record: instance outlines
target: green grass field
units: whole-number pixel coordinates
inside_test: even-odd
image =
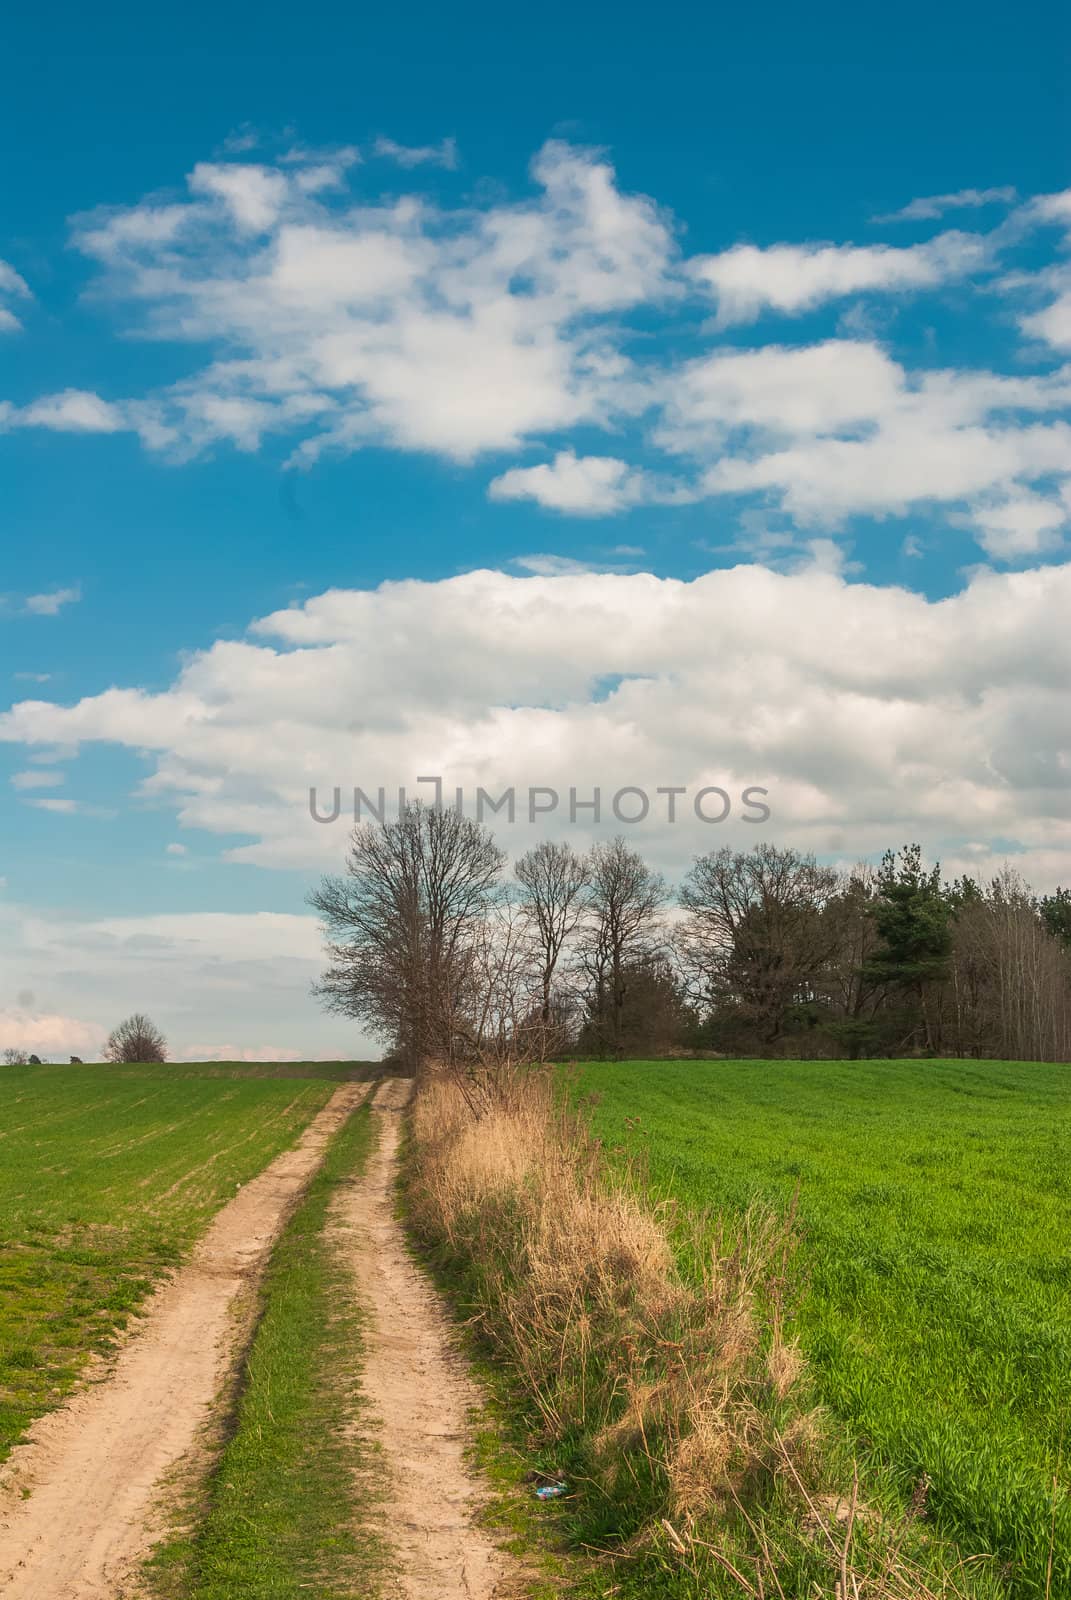
[[[222,1203],[293,1140],[331,1095],[333,1083],[259,1076],[239,1066],[229,1071],[214,1063],[207,1071],[196,1067],[0,1067],[0,1460],[33,1418],[66,1393],[90,1351],[103,1349],[158,1276],[176,1261]]]
[[[969,1552],[988,1551],[1010,1566],[1010,1592],[1024,1596],[1071,1594],[1071,1312],[1071,1067],[997,1062],[730,1062],[585,1063],[579,1070],[579,1091],[596,1096],[595,1125],[610,1147],[639,1158],[652,1192],[694,1210],[743,1211],[756,1196],[786,1207],[798,1185],[802,1245],[796,1260],[802,1278],[795,1322],[824,1403],[842,1423],[876,1490],[891,1487],[905,1501],[925,1474],[928,1514]]]

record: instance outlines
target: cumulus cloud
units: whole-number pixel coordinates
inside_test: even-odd
[[[532,500],[550,509],[582,515],[599,515],[620,510],[645,498],[643,475],[630,469],[626,462],[610,457],[587,456],[578,458],[572,450],[558,452],[552,462],[525,468],[513,468],[491,482],[489,492],[491,498],[501,500]]]
[[[783,241],[688,256],[684,232],[654,198],[627,190],[604,153],[552,140],[535,154],[525,194],[507,199],[497,190],[434,203],[418,189],[422,168],[454,159],[453,144],[413,146],[382,138],[376,150],[402,168],[405,193],[370,192],[355,149],[291,149],[278,160],[216,159],[195,165],[182,192],[76,217],[73,241],[95,267],[94,298],[114,304],[123,332],[193,348],[186,375],[174,384],[113,400],[79,388],[0,406],[0,431],[28,427],[80,433],[136,432],[145,447],[176,463],[223,446],[250,454],[273,444],[293,467],[372,445],[431,453],[462,464],[498,455],[485,477],[492,501],[528,501],[563,516],[613,515],[643,504],[674,505],[731,494],[748,510],[789,518],[807,538],[856,517],[881,519],[923,506],[970,525],[987,555],[1010,562],[1059,547],[1062,525],[1026,526],[1063,501],[1070,384],[1056,352],[1071,348],[1071,283],[1063,260],[1011,274],[1006,259],[1025,238],[1042,245],[1071,223],[1071,192],[1028,198],[991,232],[946,231],[915,245]],[[1017,317],[1032,365],[1000,373],[919,363],[916,341],[906,362],[874,333],[903,295],[939,291],[976,315],[993,306],[992,276],[979,296],[972,280],[1001,268],[1001,317]],[[902,214],[925,218],[1013,199],[1009,191],[977,188],[915,200]],[[842,301],[838,338],[794,338],[791,318]],[[598,429],[612,444],[591,445]]]
[[[331,868],[342,862],[346,822],[326,826],[309,816],[310,785],[329,809],[332,790],[417,788],[417,777],[438,774],[474,801],[475,791],[548,784],[563,800],[547,827],[568,829],[568,790],[604,792],[603,831],[619,831],[609,799],[624,784],[647,787],[655,804],[635,838],[672,873],[714,842],[753,843],[756,831],[734,817],[718,830],[689,816],[671,827],[654,792],[661,785],[768,788],[776,838],[848,859],[912,837],[946,854],[966,839],[1047,852],[1071,878],[1071,831],[1065,793],[1071,762],[1064,695],[1071,668],[1071,565],[1007,574],[979,572],[961,592],[942,601],[847,580],[840,548],[818,537],[799,571],[740,566],[685,582],[638,574],[581,573],[521,578],[483,571],[436,583],[391,583],[373,591],[334,590],[258,621],[245,641],[222,641],[190,659],[167,691],[114,689],[71,706],[28,700],[0,717],[0,740],[29,747],[108,741],[148,755],[142,794],[173,809],[181,824],[228,837],[228,858],[270,867]],[[520,816],[503,834],[512,848],[525,848],[534,836]]]
[[[133,419],[148,444],[181,454],[223,438],[252,449],[270,432],[305,433],[298,460],[378,442],[466,459],[486,450],[512,448],[536,432],[611,418],[629,407],[627,364],[608,318],[669,292],[675,247],[669,226],[649,199],[621,193],[610,165],[590,152],[551,142],[532,163],[535,198],[443,215],[417,197],[334,205],[307,182],[307,168],[295,163],[270,170],[240,162],[199,166],[190,177],[188,198],[92,214],[77,221],[75,243],[103,269],[108,289],[130,307],[143,307],[143,334],[216,344],[221,357],[174,389],[147,397]]]
[[[1071,498],[1066,493],[1059,500],[1032,493],[1021,493],[989,503],[983,502],[975,507],[973,518],[982,547],[996,559],[1006,561],[1039,556],[1060,546],[1071,515]]]
[[[1008,430],[971,426],[947,428],[937,435],[921,419],[889,424],[873,437],[860,440],[833,438],[812,440],[751,459],[726,459],[711,469],[704,482],[711,493],[772,492],[786,511],[803,523],[837,524],[852,514],[899,515],[924,502],[968,502],[1007,486],[1066,472],[1071,455],[1071,426],[1063,422]]]
[[[129,426],[121,407],[111,404],[94,393],[75,389],[69,389],[57,394],[45,396],[25,406],[19,407],[6,403],[0,404],[0,430],[15,428],[38,428],[71,433],[114,433]]]
[[[975,236],[949,232],[925,244],[911,247],[834,245],[777,245],[765,248],[742,244],[717,255],[694,258],[690,269],[717,299],[717,324],[723,328],[756,320],[766,310],[792,315],[810,310],[825,302],[865,291],[892,293],[931,287],[962,277],[985,264],[985,245]]]
[[[838,527],[852,516],[901,516],[920,506],[950,506],[995,558],[1013,560],[1056,546],[1068,521],[1067,500],[1048,492],[1050,512],[1044,545],[993,537],[993,506],[1038,500],[1037,486],[1071,482],[1071,430],[1064,418],[1071,404],[1071,367],[1020,378],[974,370],[910,373],[878,345],[854,340],[831,340],[803,348],[779,346],[700,358],[667,377],[654,441],[664,450],[693,457],[702,468],[696,491],[710,496],[760,494],[801,527]]]
[[[904,369],[875,344],[849,340],[831,340],[800,348],[772,345],[755,350],[720,352],[688,362],[665,376],[656,442],[669,451],[720,455],[730,434],[754,432],[766,437],[820,436],[870,425],[904,406],[907,383]]]

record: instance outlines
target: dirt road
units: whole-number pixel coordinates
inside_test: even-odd
[[[118,1600],[133,1592],[133,1575],[150,1542],[149,1512],[156,1484],[194,1442],[226,1375],[238,1329],[231,1311],[239,1290],[255,1281],[292,1204],[320,1162],[330,1136],[368,1092],[367,1084],[348,1084],[338,1089],[292,1150],[283,1153],[221,1209],[185,1265],[156,1292],[105,1380],[80,1391],[62,1408],[40,1419],[0,1473],[0,1591],[7,1600]]]
[[[364,1176],[332,1202],[331,1229],[354,1276],[354,1292],[368,1310],[363,1384],[372,1413],[378,1417],[387,1492],[381,1511],[383,1536],[393,1548],[397,1560],[388,1591],[394,1600],[490,1600],[519,1592],[515,1565],[476,1523],[481,1491],[465,1457],[469,1414],[478,1397],[458,1355],[437,1296],[408,1256],[403,1231],[393,1212],[401,1113],[411,1088],[404,1080],[387,1080],[378,1091],[372,1105],[379,1125],[377,1146]]]

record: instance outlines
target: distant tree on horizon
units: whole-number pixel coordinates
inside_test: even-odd
[[[167,1044],[164,1035],[146,1015],[136,1012],[118,1025],[109,1036],[105,1046],[104,1059],[112,1063],[164,1063],[167,1059]]]

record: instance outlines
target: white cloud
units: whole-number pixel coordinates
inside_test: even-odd
[[[827,244],[757,246],[739,245],[717,255],[694,258],[691,271],[717,297],[719,327],[755,321],[766,310],[792,315],[810,310],[826,301],[865,291],[895,292],[933,287],[962,277],[986,264],[985,244],[975,236],[952,232],[920,245],[904,248],[881,245],[861,247]]]
[[[450,170],[455,170],[459,162],[456,140],[451,137],[444,138],[439,144],[427,146],[407,146],[387,137],[378,137],[373,148],[375,156],[390,160],[405,169],[428,165],[437,166]]]
[[[0,406],[0,429],[19,427],[38,427],[61,432],[84,433],[113,433],[129,426],[121,409],[91,392],[69,389],[60,393],[43,397],[21,408],[7,404]]]
[[[197,164],[184,192],[74,219],[74,241],[98,269],[94,297],[111,297],[125,332],[188,347],[188,375],[165,388],[108,401],[90,390],[68,389],[22,405],[0,401],[0,425],[105,434],[133,429],[146,447],[178,462],[221,446],[253,453],[275,439],[292,466],[374,445],[431,453],[462,464],[495,451],[505,457],[486,473],[492,500],[528,500],[567,516],[610,515],[641,504],[687,504],[703,496],[747,497],[742,509],[794,520],[782,543],[851,518],[899,516],[914,506],[970,518],[980,545],[1001,559],[1028,559],[1026,516],[994,507],[1060,503],[1071,381],[1067,370],[934,370],[896,360],[873,331],[893,324],[891,295],[955,288],[961,308],[993,305],[972,292],[971,275],[992,269],[1027,235],[1071,221],[1071,191],[1026,200],[989,233],[948,232],[908,247],[791,241],[687,257],[681,231],[652,198],[625,191],[600,152],[551,140],[531,162],[531,187],[519,200],[495,190],[439,203],[412,192],[368,199],[354,172],[354,149],[292,149],[275,162],[222,159]],[[1011,312],[1029,339],[1071,350],[1071,280],[1063,262],[1002,280],[1001,315]],[[846,297],[837,338],[730,348],[705,315],[713,297],[722,329],[771,313],[792,316]],[[968,209],[1011,197],[998,190],[967,190],[911,202],[912,215]],[[452,146],[380,142],[380,153],[414,166],[452,154]],[[1056,548],[1058,529],[1035,529],[1035,552]],[[1002,532],[1001,518],[1019,515],[1019,533]],[[613,441],[602,449],[590,441],[594,429]]]
[[[402,198],[373,205],[335,204],[308,187],[301,164],[268,169],[241,163],[201,165],[190,178],[190,199],[162,205],[157,201],[78,219],[75,242],[101,265],[112,293],[145,313],[141,331],[155,337],[216,344],[221,356],[175,388],[128,403],[125,414],[151,446],[182,456],[223,438],[252,449],[271,431],[305,434],[298,460],[378,441],[468,459],[482,451],[515,447],[534,434],[584,421],[604,422],[634,407],[619,330],[605,319],[671,292],[675,246],[667,223],[649,200],[620,193],[611,167],[591,153],[551,142],[532,163],[537,195],[526,202],[462,208],[446,217],[418,199]]]
[[[964,427],[935,432],[922,419],[889,424],[871,439],[817,439],[752,459],[725,459],[709,471],[705,481],[710,493],[773,491],[782,507],[801,523],[835,525],[851,514],[902,514],[923,502],[965,502],[1021,482],[1067,471],[1071,455],[1071,426],[1063,422],[1011,430]]]
[[[173,809],[181,825],[245,839],[228,857],[264,866],[330,868],[342,862],[346,825],[319,825],[309,817],[308,790],[392,789],[433,772],[467,792],[542,783],[586,797],[598,783],[606,800],[624,784],[744,787],[755,783],[770,789],[774,838],[851,859],[912,837],[943,853],[967,838],[1049,852],[1065,882],[1071,879],[1071,824],[1065,810],[1070,761],[1065,698],[1071,667],[1071,565],[1000,575],[981,571],[961,593],[935,603],[911,592],[844,581],[840,548],[816,537],[800,569],[780,574],[755,565],[715,571],[689,583],[621,572],[516,578],[485,571],[437,583],[392,583],[374,591],[331,591],[256,623],[250,642],[222,641],[187,662],[171,688],[159,694],[115,689],[70,707],[25,701],[0,718],[0,740],[27,746],[106,740],[151,756],[142,793]],[[668,826],[655,808],[636,838],[671,871],[680,870],[694,849],[755,840],[746,824]],[[532,841],[521,822],[506,834],[515,847]]]
[[[30,291],[24,279],[6,262],[0,259],[0,294],[9,294],[24,297],[30,297]]]
[[[1036,276],[1033,283],[1036,288],[1048,291],[1052,296],[1050,303],[1041,309],[1024,315],[1020,320],[1021,328],[1029,337],[1039,339],[1056,350],[1071,351],[1071,269],[1059,268]]]
[[[1015,187],[1004,186],[984,189],[968,188],[959,191],[914,199],[898,211],[874,218],[874,222],[885,223],[938,219],[949,210],[972,209],[995,204],[1011,205],[1018,198]]]
[[[1071,188],[1066,190],[1033,197],[1021,208],[1025,218],[1030,221],[1063,225],[1071,224]]]
[[[59,787],[66,782],[66,773],[50,768],[35,768],[16,772],[10,779],[12,786],[20,790]]]
[[[572,450],[558,452],[553,461],[526,468],[513,468],[491,482],[489,492],[491,499],[504,500],[531,499],[550,509],[582,515],[600,515],[620,510],[644,499],[644,478],[624,461],[609,457],[577,456]]]
[[[0,333],[10,333],[20,331],[22,325],[18,317],[3,301],[33,299],[30,290],[24,279],[6,261],[0,260]]]
[[[216,197],[221,201],[235,224],[240,230],[258,234],[267,233],[277,220],[288,195],[289,186],[283,174],[250,163],[200,163],[193,170],[189,182],[191,193]]]
[[[550,510],[577,516],[604,516],[643,504],[685,504],[697,498],[696,492],[688,483],[630,467],[625,461],[613,457],[577,456],[571,449],[558,452],[551,462],[523,468],[512,468],[491,482],[487,491],[492,501],[531,500]],[[619,553],[642,554],[633,547],[620,547]]]
[[[184,857],[188,854],[186,845],[176,842],[170,842],[166,847],[165,852],[168,856],[177,857]]]
[[[1056,500],[1032,493],[1023,493],[991,503],[982,503],[975,508],[973,518],[982,547],[997,560],[1013,560],[1040,555],[1059,547],[1071,514],[1071,506],[1066,498]]]
[[[849,340],[832,340],[800,348],[774,346],[705,356],[665,375],[662,386],[662,413],[654,438],[666,450],[718,454],[729,432],[754,429],[770,436],[820,435],[873,423],[903,405],[907,385],[904,370],[877,345]]]
[[[1009,377],[984,371],[933,371],[912,375],[878,346],[853,340],[832,340],[805,348],[770,346],[757,350],[714,355],[689,364],[664,379],[661,417],[653,437],[663,449],[708,463],[698,487],[705,494],[765,495],[799,526],[838,526],[851,516],[903,515],[919,505],[946,505],[973,520],[984,548],[1005,558],[1028,553],[1027,545],[993,542],[980,508],[1036,498],[1036,486],[1071,477],[1071,429],[1062,417],[1071,405],[1071,368],[1024,377]],[[1047,413],[1061,414],[1061,420],[1038,422]],[[1064,504],[1048,493],[1049,505]]]
[[[80,586],[74,585],[55,590],[31,595],[26,598],[23,608],[29,614],[43,616],[55,616],[66,606],[78,602],[81,598]]]
[[[943,504],[966,509],[1031,498],[1037,484],[1071,476],[1071,428],[1064,420],[1032,422],[1031,415],[1066,411],[1071,400],[1071,370],[1015,379],[985,372],[929,372],[913,378],[876,347],[849,341],[831,341],[802,351],[774,347],[695,363],[670,390],[656,439],[665,448],[714,459],[701,481],[708,495],[765,493],[801,526],[836,526],[852,515],[899,516],[922,504]]]
[[[1071,266],[1062,262],[1039,270],[1007,274],[1000,286],[1006,291],[1026,290],[1036,300],[1040,295],[1048,301],[1041,309],[1023,314],[1020,318],[1020,327],[1028,338],[1037,339],[1058,351],[1071,350]],[[1025,230],[1036,227],[1054,226],[1062,230],[1065,252],[1071,249],[1071,188],[1065,191],[1033,197],[1021,207],[1012,220]]]
[[[836,577],[844,577],[861,571],[861,564],[850,560],[845,549],[830,538],[816,538],[806,541],[802,553],[788,564],[787,570],[791,572],[803,572],[812,571]]]

